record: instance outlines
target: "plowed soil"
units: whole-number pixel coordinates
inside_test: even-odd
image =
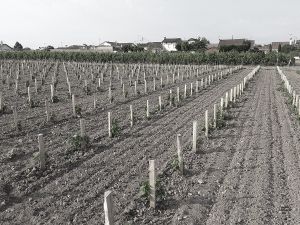
[[[33,118],[32,126],[27,125],[25,133],[19,134],[11,133],[11,128],[2,129],[1,147],[4,146],[1,157],[1,187],[5,194],[5,205],[0,206],[0,224],[104,224],[103,205],[103,195],[105,190],[112,190],[116,224],[250,224],[300,224],[300,195],[299,152],[300,144],[299,135],[300,127],[299,122],[286,103],[286,96],[280,89],[281,81],[274,67],[262,69],[249,84],[245,92],[239,99],[235,106],[227,112],[232,117],[226,121],[226,126],[211,133],[208,141],[199,142],[199,155],[191,152],[191,143],[192,121],[197,120],[202,128],[204,111],[208,109],[211,116],[213,103],[218,103],[228,90],[239,83],[254,68],[248,68],[215,82],[212,86],[189,98],[179,107],[169,107],[164,112],[152,114],[150,120],[141,120],[133,127],[126,126],[128,119],[129,104],[137,105],[137,117],[143,118],[143,109],[148,98],[153,108],[157,107],[158,95],[169,92],[166,90],[158,91],[111,106],[89,111],[88,106],[85,108],[86,130],[92,141],[92,146],[85,152],[66,153],[66,139],[79,131],[79,122],[77,118],[66,118],[55,125],[37,127],[38,122]],[[148,178],[148,159],[155,159],[158,171],[162,174],[162,184],[166,193],[164,201],[160,202],[156,210],[149,209],[139,196],[139,189],[142,182]],[[24,170],[33,152],[37,151],[36,135],[43,132],[50,157],[49,169],[41,174],[31,170]],[[180,176],[169,164],[176,154],[175,139],[178,133],[182,134],[184,146],[185,174]],[[119,137],[112,139],[107,138],[107,113],[110,109],[121,122],[122,131]],[[10,148],[16,146],[25,153],[12,161],[5,158]],[[10,120],[12,115],[6,115]],[[1,117],[2,124],[6,123]]]

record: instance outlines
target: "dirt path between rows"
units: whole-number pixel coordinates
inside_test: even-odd
[[[235,147],[235,152],[229,167],[228,167],[226,176],[217,194],[216,201],[211,209],[205,224],[211,225],[224,224],[300,224],[300,202],[299,153],[300,143],[296,128],[299,128],[299,124],[293,124],[293,119],[283,97],[282,93],[277,90],[279,83],[279,78],[274,69],[263,69],[259,74],[256,82],[257,86],[253,97],[250,97],[244,106],[241,113],[237,119],[247,118],[244,125],[241,130],[241,138]]]
[[[166,178],[167,190],[171,195],[165,204],[161,214],[147,209],[131,224],[165,224],[188,225],[217,225],[222,224],[233,225],[251,224],[255,225],[264,224],[287,224],[296,225],[300,224],[300,185],[299,152],[300,144],[299,135],[300,129],[299,120],[291,112],[290,107],[286,104],[287,98],[280,87],[281,83],[279,76],[274,68],[262,68],[254,80],[250,82],[248,89],[238,102],[235,108],[230,109],[229,113],[234,117],[227,124],[225,128],[213,132],[207,146],[202,146],[202,153],[198,155],[188,152],[184,156],[187,170],[187,174],[183,177],[175,173],[167,174],[171,177]]]

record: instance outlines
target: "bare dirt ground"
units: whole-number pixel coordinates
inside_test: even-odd
[[[198,115],[199,103],[203,104],[202,111],[232,86],[238,83],[250,72],[250,67],[239,73],[231,75],[227,79],[216,82],[206,90],[202,90],[200,94],[191,97],[184,101],[181,107],[168,107],[161,113],[152,115],[149,122],[142,117],[132,129],[128,125],[128,114],[129,103],[138,106],[140,115],[147,98],[151,102],[155,100],[157,105],[158,94],[165,94],[169,89],[160,90],[137,98],[132,98],[124,104],[116,103],[106,108],[98,108],[94,111],[86,112],[84,107],[84,116],[86,120],[87,133],[92,137],[92,147],[87,151],[70,154],[66,151],[67,139],[79,131],[78,118],[70,118],[70,103],[66,104],[66,99],[59,95],[61,102],[56,106],[58,115],[63,117],[56,123],[48,125],[43,123],[44,114],[42,106],[30,110],[29,115],[25,105],[26,99],[26,93],[24,98],[9,98],[5,95],[7,101],[19,100],[21,107],[20,117],[26,122],[21,133],[14,133],[11,126],[13,115],[3,115],[1,122],[3,126],[1,144],[3,151],[1,155],[2,166],[1,181],[5,195],[5,204],[1,206],[1,219],[3,224],[46,224],[50,223],[63,224],[98,224],[103,222],[103,191],[110,189],[115,193],[115,209],[118,220],[122,212],[133,196],[138,194],[140,184],[147,176],[148,158],[157,158],[162,162],[167,162],[174,152],[168,151],[173,142],[174,131],[186,130],[192,117]],[[28,166],[33,154],[37,149],[36,137],[38,133],[44,133],[49,156],[49,168],[42,174]],[[115,139],[107,139],[107,112],[110,108],[123,122],[121,135]],[[6,156],[12,147],[16,148],[17,157],[11,159]],[[87,98],[79,103],[83,105],[92,105]],[[44,96],[50,90],[42,90]],[[193,78],[186,80],[192,82]],[[183,88],[183,82],[179,87]],[[173,87],[179,85],[174,83]]]
[[[103,192],[112,189],[113,194],[117,224],[267,224],[300,224],[300,197],[299,154],[300,142],[298,136],[300,129],[299,122],[286,104],[286,97],[280,90],[280,79],[273,68],[262,68],[235,106],[227,113],[233,118],[226,120],[226,127],[212,132],[209,141],[199,142],[200,154],[191,153],[190,144],[193,120],[198,120],[202,125],[204,112],[208,108],[211,114],[213,103],[218,102],[225,92],[242,81],[252,68],[245,69],[223,80],[217,81],[209,88],[186,100],[181,107],[170,107],[165,112],[153,114],[151,120],[140,120],[138,124],[132,128],[125,125],[119,138],[108,140],[105,124],[107,112],[107,108],[85,113],[87,132],[93,139],[92,147],[86,152],[76,152],[70,155],[66,154],[66,138],[79,131],[78,119],[63,120],[55,125],[51,125],[51,129],[42,127],[38,130],[26,128],[27,133],[17,136],[9,136],[9,128],[2,131],[5,138],[1,144],[5,150],[1,154],[1,189],[10,204],[0,207],[0,224],[103,224]],[[165,201],[159,202],[157,210],[150,210],[138,195],[141,182],[148,179],[148,160],[156,158],[165,192]],[[43,131],[47,148],[51,146],[50,170],[38,175],[33,172],[22,169],[36,149],[36,134]],[[177,133],[183,134],[185,169],[184,177],[169,165],[176,153],[175,138]],[[5,161],[5,156],[10,148],[19,142],[17,147],[25,152],[17,161]],[[163,90],[129,101],[141,106],[149,97],[150,102],[156,102],[159,94],[169,91]],[[126,109],[129,103],[110,106],[123,121],[127,116]]]
[[[177,173],[171,173],[172,179],[167,179],[168,191],[173,194],[169,199],[168,206],[164,211],[166,216],[164,221],[160,215],[150,211],[145,212],[145,217],[135,224],[149,223],[157,218],[155,224],[207,224],[211,225],[226,224],[300,224],[300,201],[299,154],[300,142],[298,134],[300,129],[299,122],[295,115],[291,114],[290,108],[286,103],[286,98],[284,93],[280,91],[280,79],[273,68],[263,68],[251,84],[247,92],[240,100],[235,108],[231,108],[229,112],[234,118],[227,122],[226,128],[213,132],[207,145],[202,147],[202,153],[197,156],[191,153],[186,153],[188,175],[182,178]]]

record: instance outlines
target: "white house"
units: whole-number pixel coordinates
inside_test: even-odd
[[[176,46],[177,44],[182,42],[181,38],[166,38],[166,36],[162,42],[163,49],[170,52],[175,51],[177,51]]]
[[[120,48],[121,50],[121,46],[120,44],[116,42],[111,42],[107,41],[100,44],[100,45],[95,47],[96,52],[97,51],[104,52],[114,52],[119,50]]]
[[[9,46],[6,44],[4,44],[1,40],[0,45],[0,51],[13,51],[13,49]]]
[[[190,38],[189,40],[188,38],[188,42],[187,40],[188,44],[194,44],[197,40],[198,42],[198,40],[194,38]]]

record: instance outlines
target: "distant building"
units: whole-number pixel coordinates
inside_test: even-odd
[[[178,44],[182,42],[181,38],[166,38],[166,36],[162,42],[162,45],[163,49],[170,52],[175,51],[177,51],[176,46]]]
[[[95,47],[96,52],[97,51],[104,52],[113,52],[120,51],[121,49],[121,45],[119,43],[115,42],[112,42],[106,41],[100,44],[100,45]]]
[[[141,44],[138,45],[144,48],[144,51],[148,51],[154,53],[162,52],[163,51],[163,47],[161,42],[150,42]]]
[[[279,46],[283,47],[283,46],[291,44],[288,42],[272,42],[272,51],[274,52],[278,52]]]
[[[60,47],[53,49],[49,49],[50,51],[59,52],[84,52],[93,50],[95,47],[91,45],[71,45],[69,46],[64,47]],[[47,50],[47,47],[40,47],[39,50]]]
[[[270,45],[257,46],[257,49],[260,51],[265,53],[266,54],[270,52],[271,50],[271,45],[269,44]]]
[[[191,38],[187,40],[188,44],[194,44],[197,40],[198,42],[198,40],[194,38]]]
[[[238,47],[243,46],[248,42],[250,42],[250,49],[253,49],[255,44],[255,41],[254,40],[240,39],[220,39],[219,42],[219,46],[218,44],[219,49],[223,47],[229,46],[233,46]]]
[[[208,44],[206,48],[207,48],[205,52],[208,53],[214,53],[219,52],[218,45],[219,44]]]
[[[122,50],[122,47],[127,46],[132,46],[130,47],[137,46],[133,43],[127,42],[128,43],[124,43],[114,42],[106,41],[100,44],[100,45],[95,47],[95,50],[101,52],[117,52]]]
[[[1,40],[0,45],[0,50],[1,52],[6,51],[13,51],[13,48],[12,48],[6,44],[4,44]]]

